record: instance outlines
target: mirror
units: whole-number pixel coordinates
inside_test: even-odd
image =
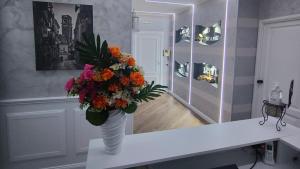
[[[178,77],[188,77],[189,73],[189,63],[187,62],[184,64],[178,63],[180,62],[175,61],[175,72]]]
[[[196,41],[200,44],[205,46],[214,44],[215,43],[219,41],[221,37],[221,21],[218,21],[220,22],[214,24],[211,26],[207,27],[200,25],[196,25],[195,28],[195,41]]]
[[[180,42],[182,40],[186,42],[190,42],[191,37],[190,28],[188,26],[184,26],[182,27],[178,30],[176,30],[176,43]]]
[[[216,66],[210,64],[202,63],[194,63],[194,79],[201,81],[206,81],[212,85],[213,87],[218,88],[218,83],[219,71]]]

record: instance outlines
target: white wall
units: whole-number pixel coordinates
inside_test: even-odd
[[[83,166],[84,168],[89,140],[96,138],[101,138],[101,131],[100,127],[91,126],[85,118],[85,112],[79,109],[77,98],[56,97],[50,98],[24,99],[0,101],[0,105],[1,109],[0,114],[0,148],[1,152],[0,165],[0,169],[30,169],[51,167],[65,165],[66,168],[71,168]],[[129,122],[126,127],[127,134],[131,133],[131,126]]]

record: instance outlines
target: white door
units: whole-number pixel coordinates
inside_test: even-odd
[[[287,110],[288,120],[295,123],[300,121],[300,16],[293,16],[289,17],[261,21],[257,57],[256,66],[256,83],[254,88],[253,111],[253,116],[257,117],[261,116],[262,99],[268,99],[271,90],[273,86],[274,82],[278,82],[283,92],[283,102],[288,103],[289,88],[291,80],[294,80],[294,94],[291,107]],[[258,84],[257,80],[263,80],[263,84]]]
[[[139,31],[141,32],[135,32],[133,35],[133,47],[134,55],[136,58],[138,64],[143,67],[145,79],[149,82],[154,81],[157,83],[162,84],[163,80],[162,68],[162,64],[163,38],[163,32],[143,31]]]

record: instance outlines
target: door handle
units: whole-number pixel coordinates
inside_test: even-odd
[[[262,80],[257,80],[257,84],[263,84],[264,81]]]

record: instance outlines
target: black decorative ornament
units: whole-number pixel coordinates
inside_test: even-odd
[[[282,128],[278,125],[285,126],[287,125],[285,124],[287,123],[283,122],[283,117],[285,116],[287,108],[288,108],[291,106],[292,102],[293,90],[294,84],[294,80],[292,80],[290,84],[289,95],[289,97],[288,104],[283,103],[279,104],[280,105],[270,103],[268,100],[264,100],[263,103],[263,105],[261,110],[263,117],[263,121],[260,121],[259,124],[262,125],[268,120],[268,116],[279,117],[278,122],[277,120],[276,127],[277,131],[280,131],[281,129]]]

